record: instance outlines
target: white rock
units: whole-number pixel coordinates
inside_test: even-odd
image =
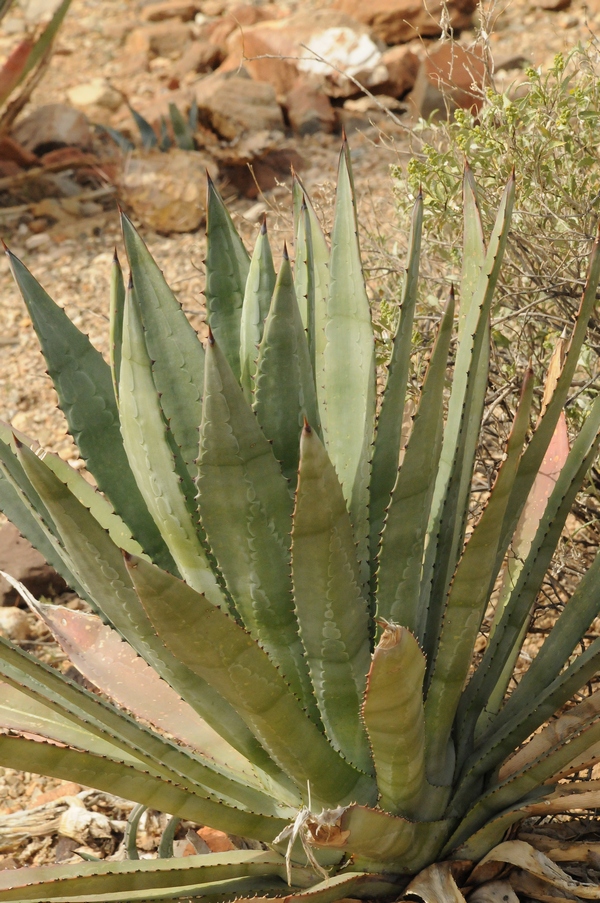
[[[303,71],[319,75],[327,75],[333,80],[343,77],[336,72],[336,68],[352,76],[373,70],[380,64],[382,53],[374,42],[367,34],[358,32],[348,27],[331,27],[313,36],[310,41],[310,50],[303,49],[298,67]],[[316,52],[321,59],[316,58],[310,51]]]
[[[120,92],[112,87],[104,78],[95,78],[89,82],[75,86],[67,91],[67,96],[70,102],[73,106],[83,108],[93,105],[101,106],[113,111],[118,109],[123,102],[123,98]]]

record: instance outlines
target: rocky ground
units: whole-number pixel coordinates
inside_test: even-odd
[[[110,266],[114,246],[120,247],[116,198],[125,203],[197,329],[203,331],[203,226],[175,234],[151,214],[157,195],[126,178],[133,173],[98,132],[88,138],[95,159],[81,179],[75,169],[10,184],[11,174],[0,176],[0,234],[103,354],[107,352],[107,321]],[[253,53],[243,33],[264,14],[268,4],[248,4],[244,13],[228,0],[205,0],[178,4],[185,12],[181,17],[149,21],[148,3],[130,0],[74,0],[48,70],[32,97],[27,113],[47,103],[67,103],[83,112],[89,121],[111,126],[134,135],[124,98],[151,121],[168,108],[169,101],[185,106],[210,67],[229,58],[229,77],[236,77],[237,67],[270,63],[268,49]],[[205,113],[203,153],[220,173],[220,185],[240,231],[251,247],[262,214],[267,211],[275,255],[291,234],[289,161],[293,161],[328,222],[342,124],[349,132],[362,227],[367,247],[375,233],[402,247],[402,232],[396,216],[388,172],[391,163],[405,163],[411,152],[411,106],[396,82],[392,118],[355,96],[357,91],[338,88],[338,97],[314,100],[319,131],[294,129],[289,97],[294,84],[274,86],[266,120],[258,131],[245,125],[241,138]],[[75,786],[0,768],[0,866],[60,860],[67,861],[79,847],[103,856],[115,852],[130,805]],[[484,30],[500,87],[515,81],[526,64],[547,67],[558,50],[566,51],[600,33],[600,4],[595,0],[586,5],[580,0],[516,0],[486,4],[473,21],[481,26],[461,31],[460,43],[471,48]],[[27,313],[2,258],[0,262],[0,416],[76,465],[80,464],[56,402]],[[0,629],[41,656],[57,656],[46,634],[24,613],[0,619]],[[420,60],[437,48],[437,37],[414,37],[414,27],[387,48],[406,63],[414,81]],[[195,186],[188,168],[175,178],[175,153],[167,154],[149,184],[184,202],[183,184]],[[26,0],[4,23],[0,54],[5,55],[20,37],[37,2]],[[267,10],[274,17],[321,15],[331,4],[313,1],[278,3]],[[235,6],[234,26],[222,41],[220,56],[207,60],[206,34],[219,27],[226,32]],[[150,817],[139,837],[151,853],[161,825]],[[366,25],[356,32],[381,41],[381,34]],[[258,190],[243,162],[250,161],[262,190]],[[207,836],[204,840],[212,850],[224,841]],[[410,18],[408,4],[399,2],[402,20]],[[441,15],[438,8],[425,18],[435,24]],[[192,206],[203,203],[192,191]],[[72,595],[64,601],[78,605]]]

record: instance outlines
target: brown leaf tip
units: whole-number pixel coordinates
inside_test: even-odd
[[[307,416],[304,416],[303,421],[304,421],[303,425],[303,429],[306,434],[310,434],[312,433],[312,429],[306,417]]]
[[[215,342],[214,335],[210,326],[209,324],[208,326],[208,342],[210,346],[214,346]]]
[[[267,233],[267,216],[266,211],[263,215],[260,233],[262,234],[260,235],[266,235]]]
[[[289,261],[289,255],[287,247],[287,244],[284,240],[283,251],[283,258],[285,261]]]

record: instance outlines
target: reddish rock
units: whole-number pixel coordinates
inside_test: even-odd
[[[293,53],[279,42],[282,37],[285,43],[285,29],[277,22],[246,30],[242,35],[236,30],[227,43],[228,54],[219,71],[226,72],[235,72],[242,65],[255,81],[266,82],[273,86],[278,100],[282,103],[298,77],[297,65],[284,57]],[[281,49],[275,50],[278,45]]]
[[[39,155],[50,150],[70,145],[86,148],[91,145],[91,133],[87,117],[81,112],[65,104],[44,104],[15,126],[12,133],[13,138],[27,150]]]
[[[476,7],[476,0],[448,0],[447,5],[438,0],[426,3],[422,0],[345,0],[334,0],[333,7],[346,13],[372,28],[375,35],[388,44],[404,43],[418,36],[438,36],[441,32],[440,22],[446,6],[450,17],[450,24],[456,30],[470,27],[472,15]]]
[[[199,40],[191,43],[184,52],[173,68],[173,73],[175,77],[181,79],[190,74],[205,73],[214,70],[222,62],[222,55],[219,47],[210,41],[206,40]]]
[[[227,42],[228,56],[220,69],[224,71],[232,71],[243,65],[254,79],[268,82],[274,86],[279,100],[283,101],[301,72],[318,77],[326,93],[331,96],[349,96],[357,92],[356,86],[332,67],[318,60],[301,45],[315,48],[325,58],[335,63],[338,69],[345,70],[348,62],[348,71],[370,88],[385,78],[385,70],[379,65],[381,56],[379,45],[374,44],[368,28],[342,12],[329,9],[302,11],[284,19],[265,22],[246,29],[242,33],[234,30]],[[367,65],[360,66],[363,59],[368,59]]]
[[[334,131],[336,120],[335,112],[328,97],[324,92],[318,82],[300,74],[288,94],[284,103],[289,123],[293,130],[301,135],[312,134],[321,131],[330,132]]]
[[[217,72],[196,83],[195,90],[200,120],[213,129],[224,139],[232,140],[250,131],[271,130],[283,131],[284,123],[281,109],[277,101],[274,88],[270,84],[255,81],[247,77]]]
[[[42,595],[51,596],[66,589],[66,585],[63,579],[45,561],[41,554],[31,546],[29,542],[21,536],[17,529],[12,524],[8,523],[0,526],[0,570],[4,571],[23,583],[36,598]],[[0,578],[0,605],[14,605],[19,599],[17,592],[2,578]]]
[[[426,55],[421,64],[410,100],[415,113],[423,118],[427,118],[436,111],[439,118],[443,118],[457,108],[479,110],[482,103],[481,89],[485,78],[485,64],[479,48],[469,50],[455,43],[443,43]]]
[[[403,97],[407,93],[413,89],[416,80],[420,65],[419,57],[411,50],[404,46],[397,46],[389,49],[382,55],[382,63],[387,69],[387,80],[378,87],[378,92],[397,98]]]
[[[211,30],[211,40],[224,50],[226,46],[227,38],[235,31],[244,30],[261,22],[281,18],[281,12],[274,4],[268,4],[264,6],[240,5],[235,7],[223,14],[221,18]]]
[[[150,22],[158,22],[170,19],[177,18],[183,21],[192,21],[197,13],[201,11],[202,4],[197,0],[166,0],[166,2],[151,3],[141,9],[141,19]]]

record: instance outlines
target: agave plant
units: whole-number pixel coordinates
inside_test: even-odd
[[[71,0],[62,0],[46,25],[39,29],[37,34],[27,35],[13,50],[0,68],[0,135],[5,134],[28,101],[34,88],[43,74],[52,55],[54,40],[70,6]],[[14,5],[14,0],[0,0],[0,22]],[[16,97],[15,93],[19,87],[23,88]],[[11,103],[6,104],[12,96]]]
[[[501,841],[508,827],[543,804],[560,811],[564,788],[558,782],[600,759],[600,691],[587,696],[548,726],[547,721],[594,678],[600,658],[600,638],[578,648],[600,608],[600,557],[590,566],[517,687],[509,692],[510,671],[568,513],[600,444],[600,400],[595,402],[553,482],[545,505],[532,505],[532,492],[564,407],[600,279],[600,246],[592,250],[588,282],[553,394],[529,439],[534,374],[527,372],[503,460],[477,523],[469,516],[473,473],[487,385],[492,297],[509,231],[515,185],[508,183],[486,248],[471,174],[464,179],[464,256],[458,317],[452,294],[444,308],[407,445],[401,449],[419,266],[422,200],[416,198],[399,319],[381,403],[377,405],[374,338],[359,249],[349,153],[342,147],[330,249],[300,182],[294,186],[295,273],[285,250],[277,277],[264,225],[250,259],[214,186],[209,184],[206,301],[210,335],[204,348],[130,221],[123,216],[123,235],[131,275],[127,287],[116,258],[112,276],[110,364],[106,362],[14,256],[9,260],[37,332],[66,418],[98,490],[78,472],[6,425],[0,434],[1,508],[91,606],[95,615],[29,600],[78,668],[104,695],[93,695],[5,640],[1,641],[0,763],[77,781],[197,823],[260,841],[261,848],[172,859],[91,862],[0,873],[0,900],[76,901],[259,896],[332,901],[345,897],[397,897],[411,876],[441,859],[479,859]],[[514,566],[483,655],[474,668],[474,648],[518,525],[520,565]],[[587,783],[569,781],[567,808]]]

